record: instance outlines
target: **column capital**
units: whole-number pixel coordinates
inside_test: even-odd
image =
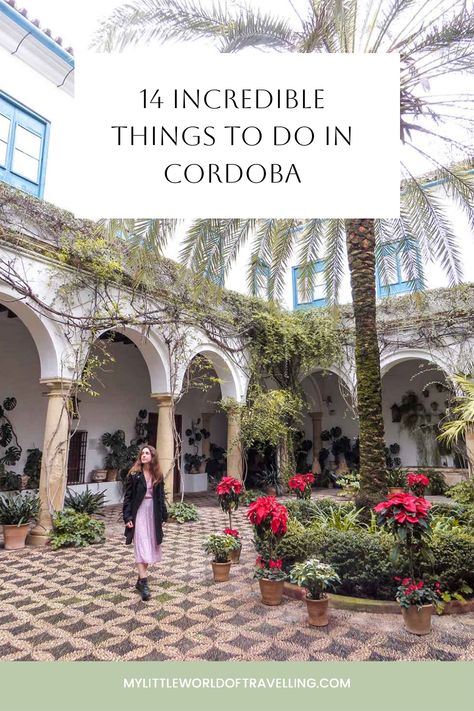
[[[171,406],[173,398],[171,394],[167,393],[151,393],[150,397],[157,402],[158,407],[164,407]]]
[[[314,411],[315,412],[310,412],[309,414],[313,420],[322,420],[322,412],[318,412]]]
[[[64,395],[68,396],[72,388],[74,381],[70,379],[64,378],[44,378],[39,380],[40,384],[48,388],[47,395]]]

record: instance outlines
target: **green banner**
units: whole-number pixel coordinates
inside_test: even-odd
[[[314,708],[323,711],[444,711],[451,709],[466,711],[472,708],[472,678],[474,664],[469,662],[303,662],[271,662],[265,663],[219,662],[131,662],[127,663],[99,662],[86,663],[62,662],[0,662],[0,708],[5,711],[131,711],[196,709],[242,711]]]

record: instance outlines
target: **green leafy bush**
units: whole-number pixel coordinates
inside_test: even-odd
[[[337,504],[324,510],[318,511],[312,522],[313,527],[317,526],[323,529],[333,529],[341,531],[345,531],[359,529],[361,526],[360,518],[361,510],[357,510],[353,505],[351,508],[339,506]]]
[[[101,542],[104,540],[104,523],[91,518],[88,514],[77,512],[71,509],[65,509],[62,511],[56,512],[53,516],[53,529],[50,534],[50,541],[52,549],[58,549],[64,547],[79,547]]]
[[[327,563],[333,566],[342,581],[336,588],[336,593],[360,597],[383,599],[394,599],[395,587],[394,576],[406,574],[405,566],[402,561],[398,561],[396,569],[390,560],[390,551],[393,545],[393,540],[389,535],[382,533],[374,535],[362,530],[356,530],[344,531],[332,530],[330,535],[320,535],[316,539],[316,555]]]
[[[177,502],[172,504],[168,508],[168,514],[169,518],[175,521],[180,524],[191,521],[197,521],[199,517],[197,508],[192,504],[188,504],[184,502]]]
[[[452,531],[441,531],[433,535],[431,545],[433,556],[433,561],[432,565],[427,564],[426,573],[433,576],[451,592],[455,592],[467,585],[474,589],[474,535],[465,529],[460,528]]]
[[[428,489],[429,494],[434,495],[444,495],[448,488],[443,473],[439,471],[434,470],[432,471],[421,471],[429,478],[430,482]]]
[[[312,556],[315,546],[315,532],[310,529],[304,527],[300,522],[293,518],[289,518],[287,527],[287,531],[278,541],[275,547],[273,557],[277,559],[282,559],[284,569],[289,570],[294,563],[304,561]],[[265,540],[260,540],[255,542],[258,553],[264,557],[270,555]]]
[[[289,512],[289,516],[297,520],[301,523],[306,526],[310,525],[317,517],[325,514],[330,513],[334,510],[340,511],[341,513],[355,509],[353,502],[344,502],[340,503],[330,497],[313,500],[292,500],[285,504]]]
[[[451,498],[457,503],[465,505],[474,504],[474,482],[471,480],[460,482],[452,486],[447,490],[446,495]]]
[[[94,493],[87,489],[82,492],[67,491],[64,502],[64,507],[69,508],[79,513],[85,513],[89,515],[104,515],[104,507],[106,503],[104,491],[100,492]]]

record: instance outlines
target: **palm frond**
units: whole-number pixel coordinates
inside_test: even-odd
[[[429,256],[430,261],[438,261],[445,272],[451,286],[462,281],[462,262],[459,250],[457,237],[453,226],[447,215],[446,206],[435,189],[426,189],[411,175],[411,180],[407,182],[401,196],[401,218],[405,224],[405,229],[419,244],[423,245],[424,254]]]
[[[127,45],[146,44],[153,41],[160,42],[168,40],[184,40],[189,41],[201,38],[219,38],[233,31],[234,17],[227,13],[226,9],[217,4],[210,8],[204,7],[198,0],[137,0],[116,8],[107,19],[102,22],[93,40],[93,46],[104,51],[123,50]]]

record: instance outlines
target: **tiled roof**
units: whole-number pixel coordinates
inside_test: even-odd
[[[54,37],[50,28],[42,28],[40,20],[29,17],[28,12],[25,8],[21,8],[17,7],[16,0],[5,0],[7,4],[13,8],[26,19],[30,22],[42,32],[59,46],[63,47],[63,41],[60,36]],[[72,47],[63,48],[68,53],[73,56],[74,52]]]

